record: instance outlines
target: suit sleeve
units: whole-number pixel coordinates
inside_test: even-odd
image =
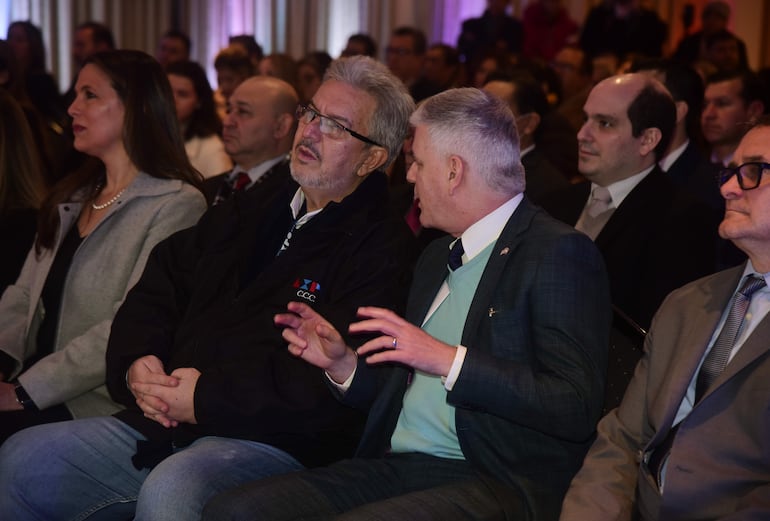
[[[574,231],[541,242],[540,253],[517,251],[511,254],[519,257],[513,269],[507,269],[494,289],[490,305],[497,311],[484,320],[468,348],[463,367],[453,388],[448,394],[448,402],[456,407],[485,412],[557,438],[583,442],[593,434],[601,409],[606,371],[610,318],[609,293],[605,270],[599,252],[588,238]]]
[[[127,370],[136,359],[149,354],[154,354],[164,362],[172,343],[175,328],[185,308],[198,249],[197,226],[177,232],[159,243],[148,254],[146,262],[137,272],[138,280],[126,297],[112,322],[106,354],[106,383],[111,396],[115,401],[129,407],[135,407],[135,399],[126,386],[125,377]]]
[[[647,417],[646,396],[652,346],[654,342],[655,330],[654,326],[646,337],[643,357],[638,364],[620,405],[601,420],[597,429],[598,435],[587,455],[583,465],[571,484],[563,503],[561,520],[631,520],[633,515],[641,452],[654,432]]]

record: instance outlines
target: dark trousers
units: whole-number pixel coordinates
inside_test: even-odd
[[[403,521],[432,520],[499,520],[504,518],[501,500],[507,503],[506,510],[511,511],[510,505],[521,501],[513,489],[504,499],[493,492],[465,461],[438,458],[422,454],[399,454],[380,459],[355,459],[342,461],[325,468],[297,472],[258,481],[218,495],[205,508],[202,520],[207,521],[232,520],[361,520]]]
[[[37,425],[62,421],[71,420],[72,416],[68,409],[63,405],[57,405],[41,411],[28,411],[24,410],[16,411],[8,411],[0,412],[0,446],[8,438],[17,432],[28,427]]]

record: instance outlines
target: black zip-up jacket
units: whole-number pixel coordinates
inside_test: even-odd
[[[208,211],[196,226],[173,235],[155,248],[137,285],[133,288],[115,317],[107,352],[107,386],[113,398],[128,408],[115,415],[145,435],[150,443],[142,443],[134,461],[137,466],[151,466],[170,453],[171,446],[184,446],[200,436],[212,435],[255,440],[283,449],[307,466],[323,465],[353,454],[366,416],[339,403],[326,387],[324,372],[291,355],[272,318],[291,301],[307,302],[345,335],[359,305],[377,305],[403,311],[417,249],[405,221],[390,212],[385,175],[376,171],[365,179],[354,192],[338,203],[331,203],[299,229],[293,230],[289,248],[276,256],[294,221],[289,204],[298,186],[291,182],[271,197],[256,199],[247,192]],[[125,382],[126,371],[135,360],[151,353],[162,360],[167,374],[181,367],[193,367],[202,372],[195,389],[194,403],[197,425],[183,424],[169,430],[143,416]],[[363,338],[347,338],[350,345],[362,344]]]

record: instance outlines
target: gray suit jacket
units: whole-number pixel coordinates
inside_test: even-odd
[[[563,505],[562,520],[608,520],[633,519],[637,509],[643,519],[769,519],[770,505],[770,359],[768,349],[770,334],[770,317],[765,317],[702,399],[680,425],[667,465],[665,491],[662,497],[647,466],[650,452],[666,438],[682,399],[724,310],[727,306],[743,270],[741,266],[700,279],[672,293],[664,302],[656,316],[645,343],[645,352],[619,408],[608,414],[599,424],[599,435],[571,486]]]
[[[193,225],[206,208],[205,199],[198,190],[177,180],[159,179],[140,173],[117,202],[107,209],[105,217],[81,243],[72,261],[65,284],[54,352],[19,375],[24,361],[35,352],[38,329],[45,311],[40,300],[41,293],[61,240],[76,222],[82,206],[80,202],[63,203],[59,207],[60,224],[54,250],[46,250],[38,257],[32,247],[17,283],[9,286],[0,300],[0,349],[17,361],[14,374],[40,409],[65,402],[74,417],[112,414],[121,408],[109,398],[105,386],[105,351],[113,317],[128,291],[139,279],[150,251],[160,241],[176,231]]]

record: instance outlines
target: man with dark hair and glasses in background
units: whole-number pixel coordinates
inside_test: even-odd
[[[334,61],[311,103],[296,110],[299,118],[290,164],[293,179],[268,199],[249,191],[212,208],[196,226],[172,236],[156,248],[140,281],[128,295],[113,324],[107,355],[107,381],[112,397],[127,408],[115,416],[60,423],[47,430],[28,431],[5,444],[0,459],[0,512],[12,519],[73,519],[93,513],[114,519],[197,520],[207,499],[217,492],[260,477],[325,464],[353,454],[366,415],[339,403],[327,390],[323,372],[292,356],[272,318],[292,301],[306,302],[344,332],[361,305],[376,305],[403,311],[416,246],[404,220],[388,212],[386,168],[399,152],[414,104],[402,83],[381,64],[365,56]],[[359,346],[366,339],[347,337],[347,341]]]
[[[770,353],[767,340],[770,336],[770,290],[767,285],[770,280],[770,120],[764,118],[743,136],[730,165],[720,176],[721,192],[726,201],[726,213],[718,231],[748,255],[748,261],[743,265],[697,280],[672,293],[658,310],[646,342],[645,352],[620,406],[599,422],[599,434],[564,501],[562,520],[679,519],[767,519],[770,514],[770,462],[767,455],[767,441],[770,437]]]

